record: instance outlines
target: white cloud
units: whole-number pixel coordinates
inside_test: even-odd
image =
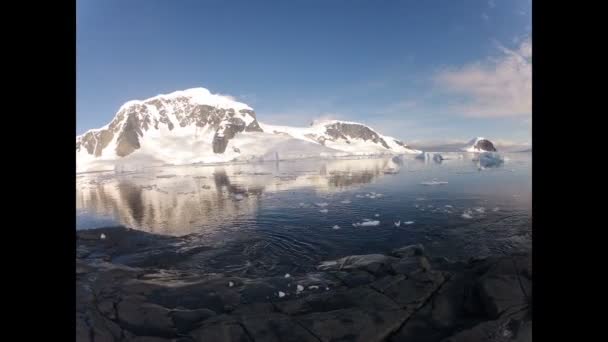
[[[516,50],[507,49],[499,44],[498,48],[502,53],[501,57],[473,63],[461,67],[442,70],[434,77],[440,87],[451,93],[464,96],[463,100],[449,111],[471,117],[494,117],[527,116],[531,115],[532,107],[532,47],[530,38],[525,38]]]
[[[487,22],[489,21],[489,17],[486,13],[482,13],[481,17],[482,17],[483,20]]]
[[[488,5],[490,8],[494,8],[496,5],[494,0],[490,0],[488,1]]]

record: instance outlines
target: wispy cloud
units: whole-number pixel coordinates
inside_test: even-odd
[[[482,13],[481,16],[484,21],[488,22],[490,18],[489,18],[488,14],[484,13]]]
[[[445,69],[436,74],[434,78],[440,88],[456,95],[462,95],[461,101],[450,109],[451,112],[473,117],[493,117],[526,116],[531,115],[532,103],[532,52],[531,39],[528,37],[522,41],[517,49],[511,50],[497,43],[498,50],[502,53],[499,57],[476,62],[460,67]]]
[[[488,3],[488,7],[490,8],[494,8],[496,6],[495,1],[496,0],[489,0]]]

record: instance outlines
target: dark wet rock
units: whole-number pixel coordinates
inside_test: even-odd
[[[392,299],[402,307],[411,310],[417,309],[421,305],[442,285],[445,280],[443,273],[436,271],[431,271],[429,272],[421,272],[415,273],[406,279],[400,281],[393,284],[384,290],[383,293]]]
[[[358,288],[333,291],[317,294],[313,294],[301,299],[282,302],[275,304],[278,310],[290,315],[299,315],[314,312],[323,312],[341,309],[357,307],[373,310],[383,310],[398,309],[399,307],[387,297],[370,288],[363,287]]]
[[[106,300],[101,300],[97,305],[99,312],[109,319],[114,320],[118,317],[116,317],[116,312],[115,307],[116,303],[115,302],[111,300],[105,299]]]
[[[496,318],[502,313],[509,309],[520,308],[527,305],[527,300],[516,276],[502,275],[494,275],[492,276],[484,277],[480,282],[479,286],[480,296],[486,312],[491,317]]]
[[[397,283],[402,281],[406,279],[406,276],[402,274],[398,274],[400,275],[396,275],[392,276],[392,275],[382,277],[377,280],[370,285],[372,288],[378,291],[383,293],[384,291],[392,286]]]
[[[130,342],[172,342],[176,341],[176,339],[172,339],[156,337],[148,336],[137,336],[135,337],[127,340]]]
[[[299,322],[322,341],[354,341],[369,342],[382,341],[398,328],[408,317],[407,311],[399,310],[389,310],[369,311],[358,309],[345,309],[326,312],[320,312],[302,316],[297,318]]]
[[[412,256],[410,257],[404,257],[398,261],[391,264],[391,269],[394,273],[399,274],[404,274],[406,275],[416,271],[428,271],[432,268],[430,264],[426,257],[422,256]]]
[[[247,333],[243,328],[241,324],[235,321],[221,321],[217,322],[214,322],[210,324],[205,324],[188,334],[197,342],[207,342],[211,341],[216,342],[253,342],[253,340],[249,337]]]
[[[216,279],[214,280],[205,280],[189,284],[182,284],[178,286],[167,287],[163,287],[156,291],[149,297],[151,301],[166,307],[171,308],[183,307],[189,309],[207,308],[216,312],[228,312],[234,309],[240,302],[240,295],[237,290],[227,287],[224,279]]]
[[[78,247],[85,246],[91,254],[83,253],[76,263],[76,333],[78,341],[271,341],[474,341],[531,341],[531,323],[532,267],[529,255],[496,256],[456,262],[425,256],[423,246],[408,246],[392,251],[392,256],[377,254],[351,256],[323,263],[316,272],[292,274],[288,279],[283,276],[239,277],[207,273],[189,268],[132,267],[115,262],[126,255],[138,254],[137,247],[128,247],[129,236],[140,242],[144,250],[162,249],[168,252],[180,250],[179,238],[157,239],[153,236],[125,231],[106,230],[106,239],[99,239],[99,232],[88,232],[78,235]],[[92,253],[112,255],[111,262],[91,258]],[[278,291],[285,293],[281,299]]]
[[[175,310],[170,312],[170,316],[173,322],[175,327],[179,333],[183,333],[187,332],[191,330],[195,327],[201,322],[211,317],[216,316],[216,312],[208,309],[199,309],[195,310]]]
[[[273,314],[247,316],[243,318],[243,325],[250,336],[256,341],[279,342],[301,342],[318,342],[317,338],[301,326],[297,321],[290,317],[285,315],[275,313]]]
[[[370,284],[376,280],[376,279],[373,275],[366,271],[358,270],[353,270],[355,271],[347,272],[342,271],[338,272],[333,272],[332,275],[338,279],[348,287],[355,287]]]
[[[441,341],[444,342],[466,342],[470,341],[491,342],[532,342],[532,337],[531,333],[532,325],[530,318],[521,314],[520,314],[495,320],[482,322],[468,329],[463,330]]]
[[[272,303],[262,302],[257,302],[259,303],[245,304],[241,305],[231,313],[232,315],[241,316],[259,314],[265,314],[276,313],[277,311],[275,307]]]
[[[129,298],[118,303],[117,307],[118,315],[118,319],[121,325],[125,327],[129,330],[139,335],[164,336],[171,336],[175,333],[173,323],[169,315],[168,309],[158,305],[146,302],[144,298]]]
[[[354,255],[335,260],[322,262],[318,267],[319,270],[326,271],[353,270],[358,269],[367,271],[375,275],[384,273],[389,271],[391,263],[396,262],[397,258],[381,254],[368,254],[366,255]]]
[[[414,245],[410,245],[395,249],[391,251],[390,255],[401,258],[405,257],[422,256],[426,253],[425,252],[424,248],[421,244],[418,244]]]

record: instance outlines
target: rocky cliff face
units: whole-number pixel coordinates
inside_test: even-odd
[[[99,158],[104,152],[121,157],[127,156],[141,147],[141,141],[152,131],[161,131],[170,133],[180,128],[195,127],[206,133],[214,133],[212,143],[214,153],[223,153],[229,140],[233,138],[236,134],[244,131],[253,132],[262,130],[257,122],[255,113],[252,109],[245,105],[219,95],[210,94],[206,89],[197,88],[181,92],[158,96],[142,101],[132,101],[122,106],[112,121],[103,128],[89,131],[77,138],[76,145],[76,152],[82,151]]]
[[[495,152],[497,151],[493,143],[489,140],[484,138],[479,137],[470,141],[466,149],[465,150],[469,152]]]

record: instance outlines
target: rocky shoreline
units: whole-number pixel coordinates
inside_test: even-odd
[[[76,341],[178,341],[182,342],[207,341],[428,341],[458,342],[471,341],[531,341],[532,279],[531,255],[519,254],[456,262],[427,256],[422,245],[407,246],[382,254],[355,255],[321,263],[315,272],[280,276],[247,278],[215,273],[204,273],[170,268],[172,262],[188,257],[192,250],[163,249],[169,239],[174,243],[177,238],[164,238],[122,228],[77,231],[76,286]]]

